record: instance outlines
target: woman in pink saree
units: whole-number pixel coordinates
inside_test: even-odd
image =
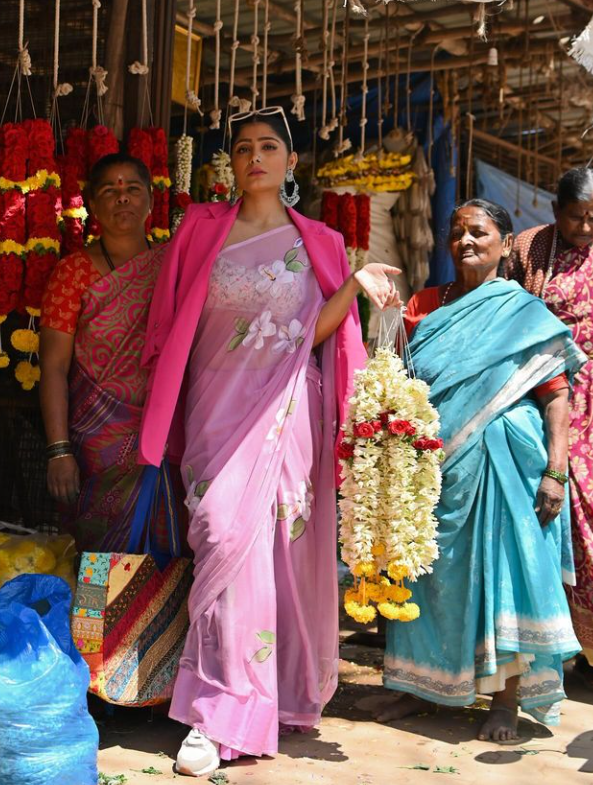
[[[575,671],[589,687],[593,690],[593,169],[575,168],[565,173],[559,181],[554,209],[557,223],[528,230],[518,235],[515,242],[515,252],[507,268],[506,277],[517,280],[531,293],[543,298],[549,309],[572,330],[574,340],[589,359],[575,377],[570,406],[569,448],[569,478],[573,542],[577,584],[567,588],[574,629],[584,652],[577,659]]]
[[[336,554],[335,441],[351,388],[353,371],[365,361],[355,300],[362,287],[381,308],[398,300],[386,265],[369,265],[352,277],[340,235],[288,208],[296,158],[283,110],[272,108],[232,118],[232,166],[244,199],[237,204],[197,205],[188,214],[173,242],[157,286],[150,316],[145,359],[153,368],[141,436],[143,460],[158,462],[166,438],[172,451],[181,450],[190,516],[189,542],[195,553],[194,583],[190,597],[190,627],[176,683],[169,716],[191,727],[177,757],[177,771],[197,777],[240,755],[274,755],[280,733],[315,727],[337,684],[338,636]],[[182,423],[182,440],[177,439],[175,422]]]

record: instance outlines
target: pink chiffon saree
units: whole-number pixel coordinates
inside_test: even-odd
[[[182,463],[190,515],[189,542],[195,552],[195,578],[189,601],[191,622],[172,701],[170,716],[205,733],[221,745],[221,758],[276,753],[281,725],[305,730],[315,724],[337,685],[338,647],[335,490],[333,448],[336,433],[335,352],[334,337],[312,352],[315,327],[324,299],[297,227],[291,224],[221,250],[215,262],[190,356],[185,414],[185,452]]]

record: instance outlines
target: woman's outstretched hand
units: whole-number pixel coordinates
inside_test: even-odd
[[[401,270],[386,264],[378,263],[371,263],[366,265],[355,273],[354,277],[356,281],[370,299],[381,311],[391,307],[401,307],[403,303],[391,277],[401,274]]]

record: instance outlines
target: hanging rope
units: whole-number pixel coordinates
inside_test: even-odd
[[[411,100],[412,92],[411,83],[412,61],[412,55],[414,43],[416,38],[424,28],[423,24],[419,29],[412,34],[410,38],[407,61],[406,99],[406,117],[407,131],[411,132],[412,128],[411,117]]]
[[[351,142],[348,138],[344,138],[344,133],[347,123],[347,87],[348,65],[349,43],[349,24],[350,18],[349,16],[350,8],[347,4],[345,11],[343,26],[343,36],[341,86],[340,109],[339,134],[338,142],[334,150],[334,155],[341,155],[352,147]]]
[[[521,99],[519,106],[518,148],[519,146],[517,173],[517,179],[516,202],[515,214],[518,218],[521,214],[520,204],[521,202],[521,186],[522,164],[523,127],[523,102]],[[520,64],[519,71],[519,92],[521,95],[523,84],[523,69]]]
[[[385,89],[383,97],[383,114],[388,118],[391,106],[390,101],[391,71],[390,46],[390,38],[389,34],[390,30],[390,19],[389,21],[391,4],[388,4],[385,9],[385,24],[384,29],[386,34],[385,39],[385,68],[386,72],[385,81]],[[397,3],[396,5],[396,14],[397,12]]]
[[[186,101],[184,109],[184,115],[183,136],[187,135],[188,106],[202,116],[201,101],[196,93],[192,88],[191,81],[192,34],[193,26],[193,21],[196,15],[195,0],[189,0],[189,6],[187,14],[188,22],[186,56],[185,93],[185,97]]]
[[[398,120],[399,108],[400,78],[400,27],[398,19],[399,4],[396,3],[395,10],[395,17],[394,21],[395,29],[395,39],[396,43],[395,52],[395,65],[394,88],[393,120],[394,130],[398,128],[399,124]]]
[[[18,65],[21,75],[27,77],[32,75],[32,65],[30,56],[28,50],[28,42],[24,44],[24,16],[25,4],[24,0],[19,0],[19,19],[18,42]]]
[[[560,98],[558,110],[558,139],[557,162],[557,179],[559,178],[562,170],[562,163],[563,141],[562,135],[563,129],[563,97],[564,79],[563,70],[564,56],[562,52],[559,57],[559,92]]]
[[[366,114],[368,87],[368,79],[367,77],[369,68],[368,55],[369,37],[370,39],[369,30],[368,15],[365,16],[364,37],[363,70],[361,117],[359,123],[361,129],[360,152],[360,158],[364,155],[366,144],[366,126],[368,121]]]
[[[252,104],[253,110],[257,110],[257,100],[259,93],[257,86],[258,76],[258,67],[260,63],[259,49],[260,39],[258,34],[259,28],[259,6],[260,0],[253,0],[254,18],[254,31],[251,37],[251,42],[253,49],[252,64],[253,62],[252,81],[252,85],[251,89],[252,95]]]
[[[302,4],[303,0],[296,0],[295,6],[296,17],[297,37],[295,43],[295,92],[291,98],[293,105],[290,113],[296,116],[298,121],[305,121],[304,105],[306,100],[303,94],[302,79],[302,59],[304,43],[303,9]]]
[[[221,0],[217,0],[216,5],[216,19],[213,27],[215,32],[215,72],[214,95],[214,107],[210,114],[211,123],[209,129],[215,130],[220,128],[220,124],[222,112],[219,106],[220,78],[221,35],[220,35],[223,24],[221,17]]]
[[[269,0],[265,0],[264,23],[264,44],[263,67],[262,90],[263,107],[267,106],[267,92],[268,70],[269,44],[269,35],[271,28],[271,23],[269,19]]]
[[[472,163],[473,141],[474,122],[475,118],[472,112],[473,106],[473,77],[472,73],[474,48],[474,35],[472,34],[470,40],[469,60],[468,71],[468,109],[467,113],[468,127],[468,145],[467,156],[466,179],[466,186],[465,199],[471,198],[473,180],[472,175]]]
[[[145,76],[149,73],[148,56],[148,37],[146,0],[142,0],[141,5],[142,31],[142,62],[137,60],[128,66],[129,72],[135,75]]]
[[[328,92],[329,70],[329,41],[330,33],[328,28],[329,20],[329,3],[325,0],[321,0],[322,6],[322,31],[321,44],[323,55],[322,88],[322,110],[321,127],[325,128],[327,121],[327,104]]]
[[[383,122],[382,99],[382,81],[383,59],[383,51],[385,32],[382,27],[380,35],[379,49],[378,66],[377,91],[377,132],[379,151],[381,154],[383,147]]]
[[[233,27],[233,40],[231,45],[230,64],[229,96],[230,94],[229,106],[233,108],[237,108],[239,112],[245,112],[250,110],[251,106],[251,100],[239,98],[235,93],[235,79],[237,51],[240,45],[240,41],[238,36],[239,16],[240,0],[235,0]]]
[[[69,95],[73,89],[72,85],[68,83],[59,84],[59,57],[60,35],[60,20],[61,0],[56,0],[55,5],[54,43],[53,81],[53,90],[54,100],[58,97]]]
[[[101,7],[101,0],[92,0],[93,13],[92,32],[92,64],[90,70],[91,79],[94,80],[99,98],[103,96],[108,90],[106,83],[106,79],[108,72],[102,67],[97,65],[98,20],[98,12]]]
[[[429,138],[428,143],[427,160],[430,167],[432,164],[432,153],[434,141],[434,130],[433,126],[434,112],[434,82],[435,56],[441,44],[437,44],[433,49],[431,56],[430,77],[429,117],[428,124],[428,130]]]
[[[319,133],[320,139],[329,140],[330,134],[336,129],[338,124],[337,111],[337,102],[335,78],[335,41],[337,10],[338,0],[334,0],[331,4],[332,16],[328,62],[328,67],[329,85],[331,94],[332,112],[331,118],[329,122],[323,123]]]

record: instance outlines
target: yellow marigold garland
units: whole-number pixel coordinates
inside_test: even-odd
[[[412,185],[415,175],[411,169],[412,156],[406,154],[390,153],[369,153],[361,158],[353,155],[342,157],[328,163],[318,169],[317,177],[323,187],[350,186],[366,192],[392,192],[406,190]]]
[[[20,361],[15,368],[15,376],[24,390],[29,391],[33,389],[36,383],[38,383],[40,379],[40,369],[39,365],[33,366],[29,360],[25,361]]]
[[[17,329],[12,332],[11,337],[11,343],[16,350],[26,354],[37,353],[39,352],[39,334],[30,329]]]

